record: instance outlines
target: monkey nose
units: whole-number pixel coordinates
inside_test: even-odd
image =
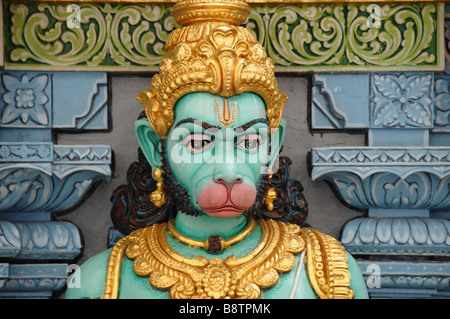
[[[216,174],[213,178],[214,182],[219,183],[226,183],[229,188],[235,183],[242,183],[243,180],[242,175],[238,174],[236,174],[233,172],[224,172],[226,173],[222,173]]]

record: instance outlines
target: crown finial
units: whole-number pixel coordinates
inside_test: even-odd
[[[221,23],[238,26],[245,22],[250,12],[249,6],[245,0],[180,0],[172,7],[172,15],[180,26],[185,26],[208,22],[212,22]]]

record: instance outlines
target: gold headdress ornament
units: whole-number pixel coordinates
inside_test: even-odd
[[[151,89],[142,91],[137,95],[137,99],[142,103],[149,121],[154,131],[162,138],[166,137],[168,131],[174,120],[174,107],[178,99],[189,93],[196,92],[208,92],[225,97],[229,97],[246,92],[253,92],[262,97],[266,105],[269,124],[272,133],[278,128],[287,96],[279,91],[274,72],[274,65],[272,59],[267,56],[265,50],[257,41],[251,32],[240,26],[246,19],[250,11],[249,7],[245,0],[181,0],[172,7],[172,14],[176,21],[182,28],[174,30],[170,35],[165,45],[166,56],[162,60],[160,64],[160,73],[153,76],[151,84]]]

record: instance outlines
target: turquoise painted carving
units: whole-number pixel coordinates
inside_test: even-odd
[[[67,279],[67,264],[1,264],[7,267],[8,274],[0,288],[0,297],[13,298],[47,298],[51,296],[52,291],[57,291],[63,288]]]
[[[445,6],[445,18],[444,25],[445,31],[444,35],[445,39],[445,73],[450,73],[450,48],[449,44],[450,38],[450,30],[449,32],[450,25],[449,14],[448,10],[448,6]]]
[[[1,117],[1,125],[16,125],[23,126],[25,125],[43,127],[50,125],[51,110],[49,110],[49,94],[50,96],[49,78],[47,74],[39,74],[30,78],[28,74],[15,76],[11,74],[2,74],[2,83],[5,90],[2,97],[4,104]]]
[[[349,221],[342,230],[342,241],[348,251],[357,256],[359,265],[367,284],[372,298],[447,298],[450,294],[450,276],[447,258],[450,254],[450,226],[448,220],[433,218],[391,218],[359,218]],[[433,257],[437,260],[429,260]],[[370,260],[365,259],[370,256]]]
[[[369,110],[368,106],[369,98],[369,74],[327,74],[317,73],[313,75],[312,84],[311,124],[313,129],[365,129],[369,127]]]
[[[433,124],[433,77],[430,73],[410,74],[399,74],[399,75],[395,74],[373,74],[371,80],[370,112],[372,127],[376,128],[380,127],[389,128],[403,127],[408,128],[431,128]]]
[[[312,128],[317,129],[374,129],[373,133],[380,129],[394,128],[413,129],[433,129],[436,123],[442,126],[445,119],[445,106],[442,105],[446,99],[445,77],[437,81],[435,86],[433,73],[403,73],[392,72],[388,73],[354,74],[314,74],[313,79],[312,104]],[[436,95],[436,112],[440,112],[435,118],[435,93]],[[358,88],[356,93],[354,87]]]
[[[107,82],[105,73],[91,72],[70,73],[64,72],[5,72],[1,73],[2,83],[0,94],[3,102],[0,111],[1,116],[0,127],[37,128],[45,128],[97,130],[108,130]]]
[[[5,284],[9,274],[9,265],[5,263],[0,263],[0,289],[3,288]]]
[[[448,75],[424,72],[420,73],[415,72],[407,73],[391,72],[389,73],[353,74],[342,74],[320,73],[313,75],[313,80],[311,106],[311,128],[316,129],[323,129],[368,130],[368,146],[391,147],[406,147],[449,146],[449,141],[445,134],[448,130],[448,112],[446,104],[448,97]]]
[[[243,129],[235,130],[230,128],[221,132],[223,136],[221,140],[216,137],[215,148],[207,148],[204,152],[186,151],[182,139],[187,138],[199,128],[190,121],[182,126],[174,127],[170,133],[173,138],[167,140],[167,150],[171,151],[168,161],[172,165],[173,173],[181,185],[190,190],[190,197],[193,204],[197,209],[202,209],[209,215],[208,207],[216,207],[214,203],[209,203],[203,192],[210,193],[205,190],[211,182],[215,170],[224,171],[222,179],[228,183],[240,176],[242,188],[239,192],[248,193],[248,197],[234,204],[245,209],[251,208],[256,196],[256,190],[255,186],[260,180],[262,175],[267,171],[267,167],[272,167],[276,170],[274,155],[269,158],[268,154],[278,154],[285,134],[285,122],[283,121],[275,134],[270,136],[272,152],[268,153],[269,141],[269,133],[266,121],[260,120],[251,129],[255,137],[239,134]],[[233,126],[246,128],[245,124],[255,119],[266,119],[263,100],[254,94],[245,93],[236,97],[230,98],[228,102],[222,97],[199,93],[195,93],[180,100],[177,104],[177,110],[175,118],[175,123],[188,118],[200,119],[208,124],[220,127],[220,114],[225,113],[220,110],[226,103],[236,108],[236,119],[232,122]],[[239,161],[231,161],[235,167],[232,172],[224,167],[231,165],[226,152],[237,146]],[[254,149],[246,149],[247,142],[244,138],[259,138],[259,140],[252,140]],[[145,125],[138,123],[137,130],[138,139],[141,138]],[[149,160],[151,160],[145,141],[141,140],[140,144]],[[202,169],[204,162],[214,161],[216,165],[210,166],[210,170]],[[196,103],[214,106],[207,109],[201,109],[193,107]],[[158,162],[150,161],[152,167],[158,167]],[[220,109],[215,109],[218,102]]]
[[[450,280],[447,261],[439,262],[440,261],[427,262],[395,261],[377,261],[358,261],[364,277],[368,284],[371,297],[384,299],[388,298],[392,298],[396,299],[400,298],[425,299],[437,298],[438,299],[448,298],[450,296],[449,285]]]
[[[449,133],[450,131],[450,76],[444,75],[435,75],[435,123],[434,132],[440,132]]]
[[[349,220],[343,228],[341,239],[347,250],[354,255],[362,271],[372,298],[435,298],[448,297],[450,274],[447,261],[449,254],[449,226],[447,218],[450,207],[450,174],[449,167],[450,153],[448,131],[448,75],[425,72],[382,72],[367,74],[314,74],[313,81],[311,112],[313,129],[329,129],[366,130],[368,146],[313,148],[311,155],[311,176],[313,180],[327,181],[337,192],[339,197],[346,205],[367,213],[367,217]],[[433,258],[442,258],[443,262],[435,262]]]
[[[2,142],[0,145],[0,163],[23,162],[47,162],[52,160],[53,156],[53,144],[49,142],[30,142],[26,143],[10,142]]]
[[[77,227],[67,222],[52,221],[53,217],[78,205],[98,183],[109,180],[111,173],[112,154],[110,145],[56,145],[53,140],[56,129],[75,130],[108,130],[108,99],[106,74],[94,72],[49,72],[1,71],[0,76],[0,125],[1,129],[0,150],[0,256],[8,259],[12,264],[4,264],[6,269],[1,280],[0,297],[11,298],[50,298],[54,291],[60,290],[64,287],[68,274],[67,262],[74,260],[81,252],[81,236]],[[57,259],[62,263],[54,263]]]
[[[299,4],[252,4],[250,17],[244,24],[264,46],[279,70],[308,71],[323,71],[338,68],[344,71],[373,69],[380,70],[400,69],[405,70],[444,70],[443,5],[437,3],[403,4],[383,4],[380,8],[380,27],[371,27],[366,4],[325,4],[321,5]],[[7,68],[42,67],[49,69],[81,69],[96,68],[100,70],[155,70],[164,54],[163,48],[169,33],[177,26],[170,14],[171,4],[90,4],[80,3],[80,29],[67,24],[72,10],[66,10],[68,4],[34,3],[17,3],[5,1],[6,35],[5,64]]]
[[[73,224],[66,222],[13,222],[0,221],[0,256],[10,258],[30,260],[30,259],[47,260],[57,260],[55,259],[70,260],[75,258],[80,254],[81,246],[81,239],[78,230]]]
[[[424,218],[357,218],[348,222],[343,229],[342,241],[348,251],[358,256],[365,255],[400,255],[433,256],[450,256],[450,222],[444,219]]]
[[[108,105],[107,77],[106,73],[88,72],[71,72],[69,76],[64,72],[54,72],[52,76],[54,113],[53,128],[71,130],[109,130]],[[85,92],[81,95],[80,96],[80,92]],[[72,90],[68,88],[77,88]]]
[[[0,163],[0,210],[11,212],[50,212],[55,213],[62,212],[78,204],[95,184],[101,181],[107,181],[111,175],[111,151],[109,147],[100,146],[101,152],[96,154],[92,147],[79,147],[74,146],[66,148],[67,152],[58,157],[58,147],[53,159],[49,162],[29,163],[30,159],[24,163]],[[8,145],[1,145],[6,149]],[[26,154],[22,153],[23,158]]]
[[[0,92],[3,102],[0,110],[2,133],[2,140],[0,144],[0,210],[11,212],[48,212],[55,213],[64,211],[76,205],[96,183],[108,180],[111,174],[111,150],[109,146],[83,146],[79,145],[67,146],[53,145],[51,129],[108,129],[106,77],[104,73],[33,72],[5,72],[1,73],[2,83]],[[81,80],[80,84],[76,85],[77,89],[73,91],[74,83]],[[33,129],[33,134],[26,134],[28,129]],[[18,135],[15,128],[23,128]]]
[[[378,148],[362,147],[345,149],[333,148],[315,148],[312,153],[312,163],[313,167],[311,175],[314,180],[326,180],[332,184],[346,203],[356,208],[363,209],[389,209],[393,208],[410,209],[449,209],[450,199],[448,195],[448,190],[450,179],[450,150],[446,148]]]

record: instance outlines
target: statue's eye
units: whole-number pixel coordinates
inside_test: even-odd
[[[204,134],[193,134],[186,136],[182,143],[182,145],[186,147],[189,151],[193,153],[202,151],[207,148],[212,146],[213,144],[213,140],[211,136]]]
[[[256,151],[258,150],[261,143],[261,136],[256,134],[251,134],[253,135],[246,135],[238,137],[237,141],[236,142],[236,146],[241,148],[247,151]]]

